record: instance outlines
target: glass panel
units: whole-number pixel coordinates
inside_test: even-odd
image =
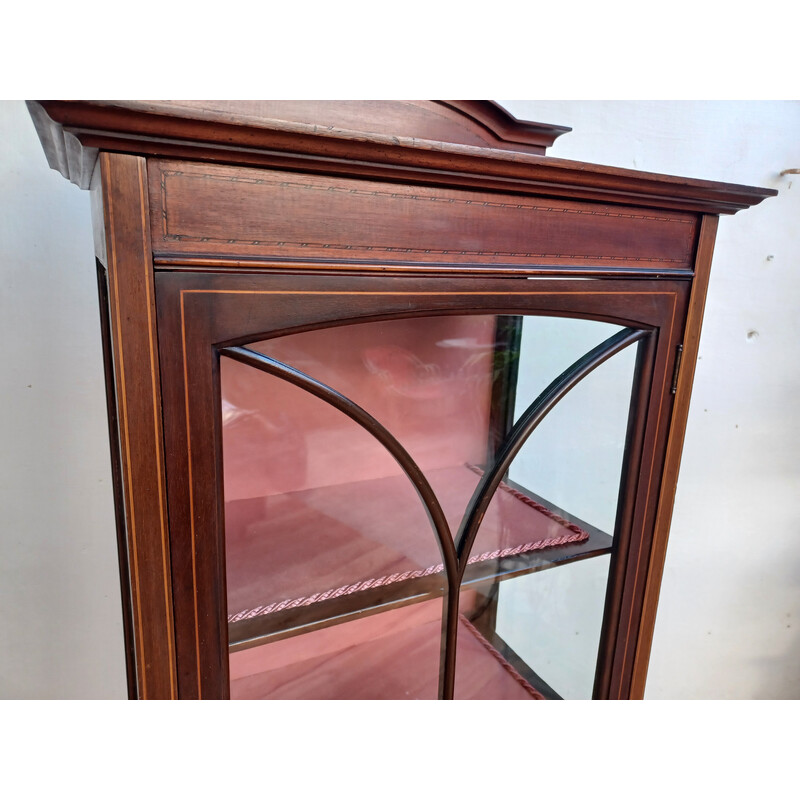
[[[520,549],[505,546],[505,539],[498,543],[498,560],[489,568],[477,562],[467,568],[461,596],[461,611],[498,654],[496,671],[515,675],[518,683],[546,697],[588,699],[592,696],[602,622],[635,363],[635,345],[613,356],[577,384],[538,425],[512,462],[509,473],[496,492],[484,518],[501,517],[501,525],[482,522],[472,551],[480,553],[497,541],[495,530],[524,529],[527,543]],[[548,359],[545,344],[555,327],[552,320],[524,320],[515,417],[519,417],[547,382],[539,375],[527,375],[530,361],[548,362],[550,375],[562,372],[569,366],[555,356]],[[559,320],[565,352],[569,352],[572,340],[580,343],[568,357],[577,359],[619,328],[570,320],[574,328]],[[456,698],[462,697],[458,674],[470,666],[460,660],[457,664]],[[529,322],[535,323],[538,334],[548,332],[536,340],[524,330]]]
[[[463,468],[465,463],[481,463],[486,455],[493,373],[496,317],[490,315],[431,317],[382,321],[306,332],[250,345],[251,349],[290,365],[339,391],[373,416],[396,437],[423,471],[438,497],[452,529],[457,530],[463,510],[478,479]],[[334,451],[331,458],[319,461],[320,473],[309,480],[328,482],[333,471],[344,483],[356,477],[376,477],[375,467],[362,457],[351,453],[346,434],[336,435],[328,427],[327,439],[337,441],[328,447]],[[299,430],[315,423],[307,416],[297,424]],[[342,454],[347,454],[348,465],[341,464]]]
[[[549,414],[546,422],[535,432],[536,450],[529,446],[514,460],[509,471],[510,479],[534,490],[556,506],[565,509],[609,534],[613,534],[636,348],[632,346],[619,353],[587,377],[579,387],[569,393]],[[617,326],[597,321],[540,317],[527,317],[522,327],[521,358],[524,368],[520,370],[515,402],[515,422],[549,382],[583,355],[622,329]]]
[[[231,680],[231,697],[436,697],[439,680],[441,601],[445,583],[440,547],[422,501],[402,468],[376,438],[335,406],[284,380],[224,356],[221,360],[222,427]],[[486,315],[452,315],[372,322],[304,332],[249,345],[249,349],[293,367],[347,397],[372,415],[415,460],[433,489],[454,536],[475,489],[518,415],[566,366],[619,328],[582,320]],[[608,553],[611,534],[631,382],[630,372],[613,373],[602,385],[595,378],[603,366],[562,401],[522,449],[484,516],[465,579],[458,638],[457,697],[526,699],[541,696],[528,668],[557,637],[540,631],[530,621],[544,600],[520,576],[545,567]],[[610,392],[612,400],[598,402],[594,392]],[[580,392],[583,403],[560,408]],[[598,466],[593,479],[587,461]]]
[[[545,699],[532,682],[526,679],[525,665],[514,658],[497,638],[493,629],[494,625],[489,619],[495,604],[494,593],[490,585],[461,591],[460,600],[454,698],[460,700],[482,699],[491,700],[522,700]]]
[[[384,600],[379,588],[400,581],[417,584],[416,591],[427,591],[441,582],[438,573],[423,573],[442,562],[437,542],[424,508],[411,483],[392,456],[374,437],[336,408],[285,381],[224,357],[220,366],[223,397],[223,445],[228,606],[230,623],[252,622],[245,630],[274,631],[290,625],[307,624],[341,611],[342,598],[360,596],[367,605]]]
[[[436,699],[438,695],[439,663],[441,635],[441,600],[431,600],[255,647],[230,654],[231,699]]]
[[[496,627],[499,637],[527,664],[531,666],[539,677],[565,699],[590,699],[592,695],[610,559],[610,555],[602,555],[595,558],[568,563],[556,569],[549,569],[500,583]]]

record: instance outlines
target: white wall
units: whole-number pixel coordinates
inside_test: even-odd
[[[779,177],[782,170],[800,167],[800,103],[796,102],[546,102],[510,101],[502,103],[518,117],[573,126],[549,152],[554,156],[714,180],[778,188],[780,195],[735,216],[721,218],[714,260],[646,692],[646,698],[800,698],[800,447],[800,420],[796,399],[800,394],[800,175]]]
[[[797,318],[800,261],[797,230],[800,176],[778,177],[780,170],[800,167],[800,103],[643,103],[503,101],[516,116],[574,127],[551,150],[553,156],[778,188],[782,195],[721,222],[648,683],[647,698],[800,697],[800,678],[796,666],[800,652],[800,537],[798,427],[794,401],[799,389],[800,340]],[[0,225],[3,259],[0,269],[0,332],[4,344],[0,374],[0,509],[0,697],[125,697],[125,679],[97,305],[88,196],[49,169],[23,103],[0,103]]]
[[[119,586],[94,256],[88,196],[49,168],[24,103],[0,102],[0,241],[2,248],[0,285],[0,510],[0,698],[110,698],[127,696],[125,677]]]

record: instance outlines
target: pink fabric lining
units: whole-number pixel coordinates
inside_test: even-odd
[[[422,569],[408,570],[371,578],[308,595],[295,598],[288,598],[264,605],[242,610],[228,616],[228,622],[233,623],[278,612],[287,609],[307,606],[369,589],[440,573],[444,568],[442,562]],[[581,528],[556,514],[550,509],[504,483],[500,483],[499,488],[526,505],[570,531],[568,534],[524,543],[519,545],[490,551],[471,556],[468,560],[468,565],[517,555],[529,552],[583,542],[589,539],[589,534]],[[466,467],[476,474],[482,475],[483,471],[478,467],[466,463]]]
[[[422,570],[409,571],[366,580],[306,597],[286,600],[263,607],[242,611],[228,617],[230,623],[277,612],[285,609],[305,606],[361,591],[406,580],[414,579],[442,572],[445,567],[441,563]],[[521,554],[526,552],[586,541],[589,537],[587,533],[581,532],[553,539],[537,541],[511,548],[473,556],[468,559],[468,564],[472,564]]]
[[[437,598],[316,630],[230,654],[231,699],[423,699],[432,700],[437,697],[441,652],[441,599]],[[456,699],[519,700],[545,699],[467,620],[475,609],[477,597],[473,590],[464,590],[460,597],[461,612],[458,616]]]

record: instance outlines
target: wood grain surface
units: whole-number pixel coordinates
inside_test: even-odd
[[[160,382],[153,274],[149,243],[145,160],[138,157],[103,153],[100,163],[108,263],[109,321],[112,337],[121,470],[124,488],[125,524],[130,574],[130,589],[136,657],[137,695],[143,699],[161,699],[177,697],[168,524],[164,464]]]
[[[775,190],[651,173],[565,160],[505,148],[502,143],[487,147],[437,140],[429,122],[414,127],[414,135],[385,134],[373,130],[378,123],[366,112],[355,131],[285,119],[243,118],[235,106],[210,113],[199,113],[166,101],[156,103],[108,101],[30,101],[29,106],[46,153],[54,154],[50,165],[85,189],[89,186],[96,153],[103,150],[164,157],[385,179],[403,183],[469,186],[536,195],[708,213],[734,213],[776,194]],[[474,126],[476,121],[468,115],[463,124]],[[525,122],[510,126],[519,132]]]
[[[149,166],[153,247],[155,261],[180,256],[225,256],[358,262],[408,262],[438,264],[493,264],[631,267],[656,271],[691,268],[696,233],[694,214],[645,212],[637,208],[550,200],[539,201],[520,196],[407,186],[378,182],[153,160]]]

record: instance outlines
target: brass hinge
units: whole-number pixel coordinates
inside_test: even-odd
[[[676,350],[676,356],[673,376],[671,390],[671,394],[676,394],[679,374],[681,365],[683,350],[683,345],[678,343]]]

